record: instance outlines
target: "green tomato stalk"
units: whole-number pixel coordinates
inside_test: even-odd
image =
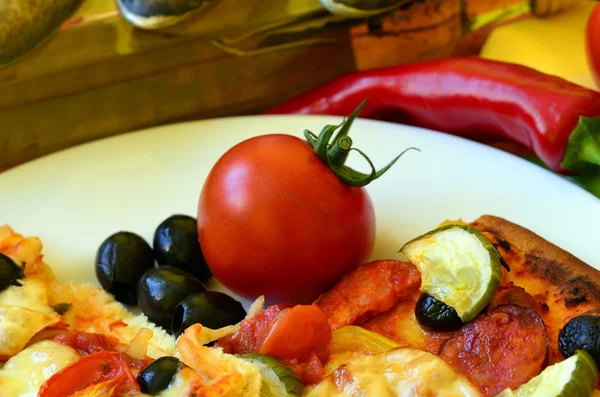
[[[415,150],[420,151],[420,149],[412,147],[406,149],[402,152],[388,164],[379,170],[377,170],[370,159],[364,152],[359,149],[352,147],[352,140],[348,135],[353,122],[367,103],[366,98],[353,112],[350,116],[339,125],[326,125],[317,136],[309,130],[304,130],[304,135],[308,143],[314,150],[321,160],[325,162],[338,178],[348,185],[356,187],[361,187],[365,186],[382,175],[393,166],[400,157],[409,150]],[[372,171],[368,174],[357,171],[344,164],[352,150],[358,153],[367,161]],[[339,129],[334,137],[334,132]]]

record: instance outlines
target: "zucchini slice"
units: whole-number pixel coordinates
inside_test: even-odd
[[[456,311],[462,322],[468,322],[477,316],[490,301],[499,284],[502,274],[500,254],[488,239],[476,229],[466,225],[453,224],[444,226],[434,230],[407,243],[401,250],[407,257],[419,270],[422,276],[422,282],[420,290],[451,307]]]

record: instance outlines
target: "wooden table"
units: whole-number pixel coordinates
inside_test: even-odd
[[[217,36],[234,36],[244,29],[251,29],[282,18],[295,0],[247,0],[242,8],[237,0],[221,0],[195,18],[175,27],[159,31],[145,31],[135,28],[121,17],[112,0],[88,0],[51,40],[16,64],[0,71],[0,170],[73,145],[137,129],[186,120],[256,113],[283,100],[349,71],[397,64],[414,60],[477,52],[485,34],[462,36],[460,0],[429,0],[384,21],[385,35],[369,35],[366,25],[326,35],[340,40],[276,51],[238,56],[214,46],[211,40]],[[494,5],[498,0],[485,0],[486,4]]]

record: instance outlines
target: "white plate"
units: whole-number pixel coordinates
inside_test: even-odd
[[[322,116],[255,116],[193,122],[160,127],[90,143],[40,159],[0,174],[0,224],[7,223],[22,234],[39,236],[45,244],[45,258],[60,279],[95,282],[94,257],[99,244],[109,235],[122,229],[138,233],[151,242],[155,227],[165,218],[175,213],[183,213],[195,216],[197,201],[205,177],[214,163],[228,148],[249,137],[270,133],[285,133],[300,136],[306,127],[317,133],[325,123],[338,124],[342,118]],[[447,218],[472,220],[483,214],[498,215],[529,228],[592,265],[600,265],[598,228],[600,224],[600,200],[580,188],[545,170],[502,151],[448,135],[400,125],[358,119],[351,132],[356,145],[368,153],[378,169],[409,145],[419,147],[423,152],[409,151],[388,173],[368,187],[377,214],[377,240],[372,259],[399,258],[398,249],[409,239],[429,230]]]

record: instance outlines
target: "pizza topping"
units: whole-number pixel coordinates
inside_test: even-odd
[[[142,392],[151,395],[156,395],[168,387],[176,373],[184,367],[184,364],[174,357],[166,356],[157,359],[148,365],[144,370],[140,372],[136,378]]]
[[[152,330],[147,328],[141,328],[136,335],[131,341],[127,350],[127,354],[132,358],[138,360],[143,360],[147,358],[147,352],[149,343],[153,336],[154,336]]]
[[[600,317],[598,316],[585,314],[572,319],[560,330],[558,343],[561,353],[566,357],[570,357],[579,349],[584,350],[591,355],[596,364],[600,366]]]
[[[4,254],[0,253],[0,291],[4,290],[12,285],[17,286],[21,286],[21,283],[17,280],[24,278],[25,276],[22,268],[16,264],[13,260]]]
[[[459,329],[463,324],[459,316],[453,308],[438,300],[426,293],[423,293],[417,302],[415,308],[415,316],[420,325],[427,329],[439,331],[453,331]]]
[[[507,388],[516,388],[540,373],[546,364],[548,353],[548,335],[542,320],[534,310],[513,305],[504,305],[482,315],[473,321],[465,325],[441,346],[439,356],[469,378],[483,391],[486,396],[494,396],[501,391]]]
[[[324,374],[322,363],[327,360],[329,353],[328,346],[331,339],[331,331],[325,315],[316,305],[299,305],[291,307],[285,304],[280,304],[269,307],[251,318],[241,322],[239,331],[218,340],[215,346],[222,348],[225,353],[235,354],[252,353],[259,353],[273,356],[283,360],[284,364],[292,366],[302,378],[303,383],[312,383],[320,379]]]
[[[53,305],[52,308],[56,313],[60,315],[64,315],[67,311],[72,305],[73,304],[67,303],[60,303]]]
[[[298,375],[288,367],[276,359],[267,355],[257,354],[242,354],[237,356],[256,365],[260,370],[262,378],[260,397],[283,397],[300,396],[304,388]]]
[[[151,247],[143,238],[136,234],[129,232],[118,232],[107,238],[99,247],[96,255],[95,264],[95,269],[98,280],[104,290],[114,295],[115,299],[126,304],[136,304],[136,286],[142,275],[146,270],[154,267],[154,259]]]
[[[401,346],[401,345],[377,333],[365,329],[361,327],[351,325],[343,327],[332,332],[332,339],[330,345],[330,355],[325,367],[325,373],[329,374],[358,355],[365,354],[375,354],[385,352]]]
[[[497,307],[502,305],[509,304],[517,305],[517,306],[534,309],[540,314],[541,313],[541,309],[534,298],[522,288],[512,285],[498,288],[498,289],[492,298],[489,305],[488,310],[492,310]]]
[[[49,327],[55,326],[61,322],[61,318],[49,305],[46,287],[43,282],[32,278],[26,278],[22,283],[21,287],[12,286],[0,292],[0,362],[7,359],[21,351],[35,334]]]
[[[456,371],[448,364],[433,354],[421,350],[409,348],[396,348],[385,352],[374,354],[361,354],[335,370],[316,386],[309,389],[305,396],[310,397],[329,396],[334,397],[393,396],[468,397],[480,397],[481,393],[477,389],[467,378]]]
[[[468,225],[445,225],[407,243],[401,250],[420,271],[422,279],[420,290],[455,309],[462,322],[468,322],[477,316],[489,302],[499,284],[502,272],[499,253],[489,240],[477,230]]]
[[[37,396],[40,386],[53,375],[74,362],[78,360],[80,356],[72,348],[52,341],[46,340],[30,345],[9,359],[0,370],[0,395],[5,396]]]
[[[236,324],[242,321],[246,316],[246,312],[241,303],[224,293],[213,291],[206,291],[191,295],[184,299],[175,307],[172,322],[172,333],[177,336],[181,335],[189,326],[199,323],[204,327],[213,329],[217,329]]]
[[[559,363],[549,366],[539,375],[515,390],[506,389],[496,397],[589,397],[595,387],[598,375],[598,369],[591,356],[583,350],[577,350],[573,356]]]
[[[299,305],[291,307],[284,304],[278,304],[270,307],[253,317],[241,322],[239,331],[218,340],[215,346],[223,348],[225,352],[234,354],[259,352],[284,359],[301,359],[307,356],[310,352],[326,349],[331,337],[331,332],[324,313],[315,305]]]
[[[61,397],[70,396],[88,389],[96,391],[97,395],[108,397],[120,397],[132,392],[140,392],[139,387],[132,373],[127,364],[117,352],[98,352],[83,357],[50,377],[40,388],[38,397]]]
[[[59,330],[55,331],[50,331],[44,334],[50,339],[54,341],[71,347],[81,355],[88,355],[100,352],[117,352],[128,365],[131,369],[142,370],[151,360],[144,354],[139,354],[139,358],[129,355],[128,347],[120,342],[117,338],[109,335],[68,330]],[[142,342],[135,339],[138,338],[143,338],[148,336],[148,329],[141,329],[132,342],[133,347],[129,346],[132,351],[139,350],[136,344]]]
[[[412,298],[400,302],[391,310],[385,313],[380,314],[362,325],[364,328],[382,335],[396,342],[402,346],[420,349],[437,355],[442,343],[454,334],[454,332],[445,332],[429,330],[420,325],[416,318],[415,311],[416,304],[421,294],[418,289]]]
[[[359,324],[378,314],[392,309],[401,299],[409,296],[417,290],[421,281],[421,277],[416,267],[410,263],[400,261],[386,260],[384,261],[376,261],[357,267],[342,277],[330,290],[326,292],[314,303],[326,313],[332,331],[347,325]]]

